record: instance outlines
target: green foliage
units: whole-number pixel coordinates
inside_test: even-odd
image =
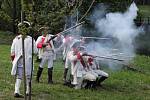
[[[108,5],[109,5],[109,11],[113,12],[120,11],[124,11],[128,8],[126,7],[129,7],[133,0],[96,0],[100,3],[104,3]]]
[[[77,10],[78,9],[80,13],[79,16],[79,20],[87,10],[92,2],[91,0],[76,0],[75,4],[72,6],[68,6],[68,2],[67,4],[66,0],[50,0],[52,1],[46,0],[42,0],[44,1],[38,0],[23,0],[23,4],[22,6],[24,9],[25,15],[25,19],[33,23],[34,23],[34,27],[37,27],[34,29],[36,29],[46,24],[47,25],[49,26],[52,31],[53,32],[55,33],[63,30],[65,22],[65,17],[72,14],[76,12]],[[3,1],[1,4],[2,9],[11,19],[12,21],[13,13],[13,0],[3,0]],[[96,0],[95,4],[101,2],[107,3],[116,6],[111,8],[113,8],[112,12],[113,11],[117,9],[117,10],[119,9],[120,10],[118,6],[115,5],[119,5],[121,1],[119,0],[115,1],[111,0]],[[20,0],[16,0],[16,10],[17,12],[16,17],[17,17],[16,22],[19,22],[20,20],[21,4]],[[34,5],[33,7],[33,3],[34,1]]]
[[[150,17],[150,6],[146,6],[145,4],[144,6],[142,5],[137,6],[139,7],[139,12],[142,17]]]
[[[1,20],[0,21],[5,21],[7,24],[7,22],[11,22],[11,17],[3,11],[0,11],[0,18]]]
[[[25,25],[21,25],[23,26],[19,27],[19,33],[21,33],[23,35],[29,34],[30,31],[28,30],[30,30],[28,26],[27,28]]]
[[[23,0],[23,4],[22,6],[24,9],[25,15],[25,19],[31,22],[34,30],[38,30],[38,28],[44,25],[45,25],[49,26],[51,30],[54,34],[63,30],[64,29],[65,21],[66,18],[65,17],[73,14],[77,12],[78,9],[79,13],[79,19],[83,16],[88,9],[90,5],[92,2],[92,0],[74,0],[76,1],[73,6],[69,6],[67,0]],[[12,24],[13,14],[13,0],[1,0],[0,3],[0,23],[2,24],[0,27],[0,29],[4,29],[2,28],[3,26],[7,29],[8,27],[8,30],[12,31],[12,27],[10,27],[13,23]],[[95,1],[94,5],[96,5],[99,3],[104,3],[107,5],[109,5],[109,11],[123,11],[131,4],[132,0],[95,0]],[[16,27],[18,22],[19,24],[21,17],[20,19],[21,11],[21,0],[16,0],[16,18],[15,23],[16,21]],[[145,15],[150,14],[146,11],[149,11],[150,10],[140,10],[140,13],[146,12],[147,14]],[[93,6],[87,15],[88,16],[94,7],[94,6]],[[143,6],[142,9],[144,9]]]
[[[12,4],[13,4],[12,0],[3,0],[3,4],[2,2],[1,7],[5,13],[9,15],[11,17],[13,16],[11,15],[12,13],[12,6],[13,8]]]
[[[70,14],[71,14],[74,8],[73,6],[73,8],[69,8],[67,5],[66,1],[64,0],[54,0],[50,2],[49,0],[47,0],[43,1],[42,2],[40,1],[34,2],[36,3],[34,4],[38,6],[35,6],[36,18],[36,22],[37,22],[39,26],[46,25],[48,25],[49,26],[51,31],[55,33],[62,31],[64,27],[65,23],[65,17]]]
[[[11,29],[11,25],[12,21],[11,17],[3,11],[0,11],[0,30],[7,30]]]
[[[135,42],[136,46],[135,44],[136,47],[136,50],[138,54],[141,54],[150,55],[150,43],[149,45],[150,41],[150,33],[149,32],[145,32],[141,34],[139,34],[138,38],[137,36]]]

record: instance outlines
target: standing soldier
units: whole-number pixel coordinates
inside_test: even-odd
[[[24,33],[28,34],[29,33],[29,29],[30,23],[26,21],[23,21],[23,23],[19,23],[18,25],[19,31],[19,35],[14,38],[11,48],[11,57],[13,66],[12,67],[11,75],[15,75],[17,76],[16,79],[14,95],[16,97],[23,97],[20,93],[19,89],[20,87],[23,74],[23,63],[22,42],[22,38]],[[26,91],[27,96],[29,93],[29,84],[31,76],[32,64],[32,37],[31,37],[27,35],[26,35],[24,39],[24,45],[25,49],[24,47],[25,53],[25,66],[26,84],[27,84]],[[34,53],[38,52],[37,51],[37,49],[35,45],[35,40],[33,44],[34,49]]]
[[[67,36],[63,39],[63,43],[60,47],[64,46],[62,47],[64,47],[63,54],[63,60],[65,65],[64,68],[64,74],[63,78],[64,82],[64,85],[67,85],[70,81],[71,80],[67,80],[67,76],[69,68],[69,67],[71,64],[71,63],[67,56],[68,52],[72,51],[71,50],[71,45],[76,41],[80,41],[71,36]]]
[[[71,71],[72,77],[73,79],[71,84],[75,86],[75,89],[81,88],[82,82],[83,80],[87,80],[91,83],[95,82],[96,81],[96,77],[93,73],[89,73],[89,69],[88,71],[89,66],[87,66],[87,63],[85,61],[85,57],[83,56],[84,54],[83,52],[78,49],[80,48],[73,47],[72,52],[71,50],[68,54],[68,58],[70,59],[71,63]]]
[[[36,81],[39,82],[40,77],[42,73],[44,66],[44,65],[46,62],[47,60],[48,62],[48,84],[52,84],[53,83],[52,76],[53,68],[54,52],[54,47],[53,42],[52,40],[59,35],[54,35],[48,34],[48,27],[43,27],[41,28],[42,36],[39,36],[36,42],[36,45],[39,50],[39,57],[42,59],[39,66],[37,73]]]
[[[63,78],[64,82],[64,85],[67,84],[67,80],[68,82],[67,77],[68,70],[70,63],[69,59],[66,58],[68,57],[66,57],[68,52],[72,49],[71,48],[70,46],[74,40],[74,38],[70,36],[66,36],[63,40],[64,47],[63,54],[63,60],[65,64],[64,70],[64,74]]]

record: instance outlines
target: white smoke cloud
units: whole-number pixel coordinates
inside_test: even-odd
[[[124,13],[118,13],[120,12],[114,13],[110,13],[106,14],[106,18],[100,19],[97,20],[96,26],[99,32],[103,33],[104,36],[108,36],[113,37],[118,39],[120,41],[118,41],[122,47],[122,51],[123,50],[129,53],[133,53],[134,51],[134,47],[132,43],[135,38],[139,33],[139,31],[135,25],[134,22],[135,17],[136,19],[138,9],[135,4],[136,3],[132,3],[128,10]]]
[[[114,58],[130,60],[127,56],[132,57],[135,55],[134,51],[134,47],[133,42],[136,36],[140,33],[139,28],[137,28],[134,22],[134,20],[137,16],[137,13],[138,9],[135,3],[132,3],[125,13],[121,13],[123,12],[107,13],[107,10],[106,12],[107,7],[103,5],[103,4],[96,8],[92,14],[88,19],[89,20],[94,24],[97,30],[100,35],[97,36],[107,37],[111,38],[109,39],[89,42],[86,46],[87,46],[86,51],[91,54],[98,56],[105,56]],[[78,27],[73,30],[70,31],[70,35],[75,36],[80,36],[85,29],[81,26],[82,27]],[[115,61],[111,60],[106,60],[107,65],[108,64],[111,69],[116,69],[117,64],[116,63]],[[70,23],[74,23],[75,25],[76,20],[74,20],[74,17],[72,17]],[[72,25],[68,23],[68,27],[71,27]],[[99,59],[102,60],[104,63],[105,61],[104,59]],[[94,36],[94,32],[92,35]]]
[[[104,12],[106,8],[104,6],[102,10],[102,7],[100,7],[101,9],[95,11],[92,16],[90,16],[91,21],[95,23],[95,26],[99,33],[101,33],[103,37],[109,37],[114,38],[118,41],[114,43],[111,41],[104,40],[108,42],[106,43],[110,42],[110,45],[105,45],[105,42],[97,42],[88,44],[87,48],[89,52],[93,53],[94,54],[102,56],[102,55],[106,55],[106,56],[110,55],[114,53],[122,53],[125,55],[123,56],[133,56],[135,55],[134,50],[133,42],[136,36],[140,33],[139,28],[137,28],[134,22],[134,20],[137,16],[137,13],[138,9],[135,3],[133,2],[127,10],[126,12],[122,13],[123,12],[107,13],[105,17],[100,16],[105,13],[106,12]],[[120,58],[124,58],[122,56],[112,56],[116,58],[117,57],[120,59]],[[92,46],[93,44],[93,50],[91,50],[90,46]],[[101,15],[99,16],[98,17],[98,12]],[[114,49],[116,49],[115,52],[114,51]],[[111,65],[113,65],[112,63]],[[92,52],[93,51],[95,52]]]

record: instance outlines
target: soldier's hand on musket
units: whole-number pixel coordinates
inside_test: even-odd
[[[42,47],[46,47],[48,44],[49,43],[44,43],[43,42]]]
[[[58,37],[60,37],[62,35],[59,33],[55,35]]]

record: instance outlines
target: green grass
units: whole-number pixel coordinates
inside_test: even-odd
[[[138,56],[133,60],[135,66],[143,70],[145,72],[146,70],[146,73],[133,72],[133,71],[126,70],[114,71],[116,72],[106,70],[110,75],[110,76],[103,84],[103,88],[100,88],[96,90],[86,89],[79,90],[75,90],[73,89],[62,85],[63,83],[62,78],[63,80],[63,63],[59,60],[55,62],[54,69],[54,76],[53,81],[54,79],[54,84],[52,85],[48,85],[47,82],[47,69],[45,65],[44,71],[42,75],[42,79],[40,84],[39,82],[39,84],[35,82],[36,73],[38,66],[37,62],[35,65],[35,69],[33,79],[32,96],[32,100],[150,100],[150,78],[149,74],[150,70],[150,57],[144,56]],[[13,79],[15,78],[10,75],[11,68],[11,64],[9,55],[10,53],[10,45],[0,45],[0,58],[1,56],[0,63],[0,100],[15,100],[14,96],[13,98],[14,86],[15,80]],[[23,87],[21,87],[21,91],[23,94]]]
[[[12,34],[14,33],[8,32],[0,31],[0,44],[11,44],[12,41],[15,36],[15,35]]]

